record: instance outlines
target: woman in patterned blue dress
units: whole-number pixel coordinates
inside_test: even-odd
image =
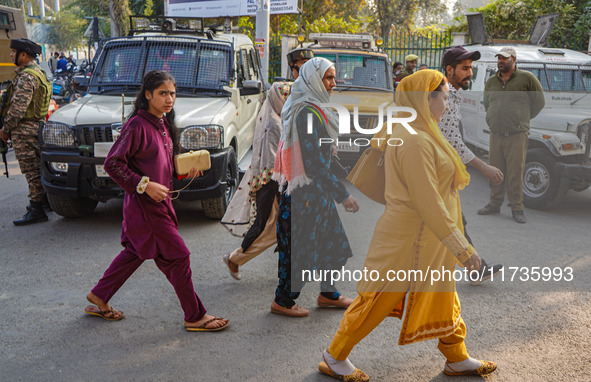
[[[299,317],[307,316],[310,312],[294,303],[306,281],[315,280],[322,275],[321,292],[318,298],[318,306],[347,307],[353,301],[341,295],[325,276],[331,274],[323,271],[341,270],[352,253],[346,234],[335,206],[335,201],[345,207],[347,211],[356,212],[358,208],[356,201],[330,170],[330,164],[333,146],[327,142],[338,136],[336,115],[332,110],[318,106],[328,102],[328,97],[335,85],[335,69],[331,62],[322,58],[314,58],[301,67],[300,76],[293,85],[292,94],[282,112],[284,130],[275,167],[275,176],[283,187],[279,203],[278,230],[278,243],[279,261],[278,270],[279,282],[271,309],[273,313]],[[309,121],[312,129],[308,127]]]

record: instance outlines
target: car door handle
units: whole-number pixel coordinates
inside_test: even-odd
[[[253,101],[250,99],[251,98],[247,99],[247,104],[249,104]]]

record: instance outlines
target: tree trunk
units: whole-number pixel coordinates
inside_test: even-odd
[[[129,28],[129,22],[128,18],[130,13],[129,2],[128,0],[109,0],[109,9],[111,24],[111,37],[118,37],[123,36],[128,34]]]
[[[117,0],[110,0],[109,13],[110,13],[111,37],[117,37],[121,36],[119,23],[118,22],[116,12],[117,12],[116,5]]]

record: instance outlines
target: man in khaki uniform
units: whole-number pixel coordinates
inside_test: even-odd
[[[16,75],[5,95],[1,115],[4,119],[0,137],[4,141],[11,140],[21,171],[25,175],[29,188],[30,207],[28,205],[26,214],[22,218],[12,221],[17,226],[46,221],[49,220],[43,209],[43,202],[45,195],[41,180],[40,157],[40,150],[38,142],[38,133],[40,121],[46,116],[51,95],[51,85],[47,79],[44,71],[40,68],[35,59],[41,52],[41,47],[28,39],[12,39],[10,45],[12,58],[17,66]]]
[[[479,215],[499,214],[506,190],[514,221],[521,223],[526,223],[523,201],[523,177],[530,125],[530,120],[536,116],[543,108],[545,104],[542,86],[533,73],[516,68],[516,53],[513,47],[503,47],[496,56],[497,60],[498,72],[487,80],[484,91],[484,105],[486,109],[486,119],[490,132],[490,165],[500,169],[504,175],[504,179],[498,184],[490,183],[490,201],[486,206],[478,211]]]
[[[415,70],[417,66],[418,55],[410,54],[405,57],[406,66],[405,69],[399,72],[396,78],[396,82],[400,82],[403,78],[414,73]]]

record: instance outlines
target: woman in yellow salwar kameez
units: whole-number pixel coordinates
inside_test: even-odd
[[[447,107],[448,86],[443,75],[435,70],[422,70],[403,79],[396,89],[396,105],[416,109],[417,117],[410,125],[418,134],[412,134],[401,124],[394,125],[391,136],[387,136],[385,127],[381,137],[402,139],[403,144],[399,146],[385,146],[384,158],[386,182],[385,194],[386,208],[377,224],[365,262],[368,274],[379,275],[378,281],[363,280],[358,283],[358,296],[347,310],[329,347],[323,354],[323,361],[319,366],[320,371],[344,381],[368,381],[369,376],[353,366],[348,357],[353,348],[388,316],[404,317],[399,340],[400,345],[438,338],[438,348],[446,358],[444,373],[448,375],[483,375],[495,371],[496,364],[469,357],[464,342],[466,328],[460,314],[460,304],[452,275],[456,264],[466,267],[467,271],[480,269],[480,258],[463,234],[460,203],[458,192],[468,184],[469,176],[457,153],[444,137],[437,124]],[[393,276],[397,276],[396,281],[386,281]],[[445,270],[449,271],[446,277],[442,276]]]

